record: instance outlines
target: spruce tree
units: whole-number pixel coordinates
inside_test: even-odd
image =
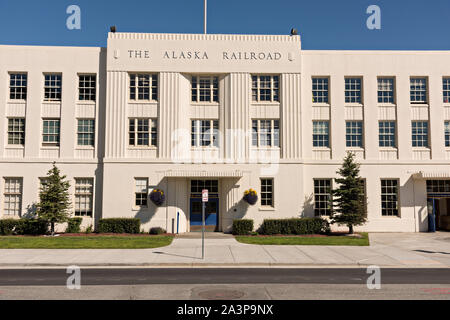
[[[363,225],[367,220],[367,205],[364,187],[364,180],[359,176],[360,168],[359,163],[355,162],[354,153],[348,152],[345,158],[344,158],[342,167],[336,172],[341,177],[334,179],[338,185],[338,188],[332,191],[333,199],[333,207],[331,211],[331,222],[340,225],[347,225],[349,229],[349,233],[353,235],[353,226]]]
[[[54,235],[55,227],[54,229],[55,223],[62,223],[67,221],[71,214],[69,210],[71,206],[70,196],[68,190],[70,187],[70,183],[65,180],[67,176],[61,176],[60,171],[53,163],[53,168],[47,172],[47,176],[41,183],[39,196],[40,200],[37,206],[37,214],[39,218],[48,222],[51,226],[51,234]]]

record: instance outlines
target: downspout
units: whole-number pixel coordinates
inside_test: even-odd
[[[414,219],[415,217],[414,221],[415,231],[417,234],[417,218],[416,207],[415,188],[415,180],[413,177],[413,198],[414,214]]]

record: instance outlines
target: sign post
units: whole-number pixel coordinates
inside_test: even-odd
[[[202,192],[202,259],[204,259],[204,241],[205,223],[205,212],[206,202],[208,202],[208,189],[203,189]]]

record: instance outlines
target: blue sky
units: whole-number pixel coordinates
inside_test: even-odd
[[[450,0],[256,0],[208,0],[208,33],[257,34],[288,34],[292,27],[297,28],[302,38],[302,48],[307,49],[385,49],[408,50],[450,50]],[[111,25],[117,25],[118,31],[135,32],[203,33],[203,0],[13,0],[0,0],[0,44],[43,45],[106,46],[106,35]],[[81,30],[67,30],[66,25],[66,8],[73,3],[81,7]],[[366,26],[366,8],[372,4],[380,5],[381,11],[381,30],[369,30]]]

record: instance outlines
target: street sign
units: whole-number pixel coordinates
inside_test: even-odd
[[[208,189],[203,189],[202,192],[202,202],[208,202]]]

